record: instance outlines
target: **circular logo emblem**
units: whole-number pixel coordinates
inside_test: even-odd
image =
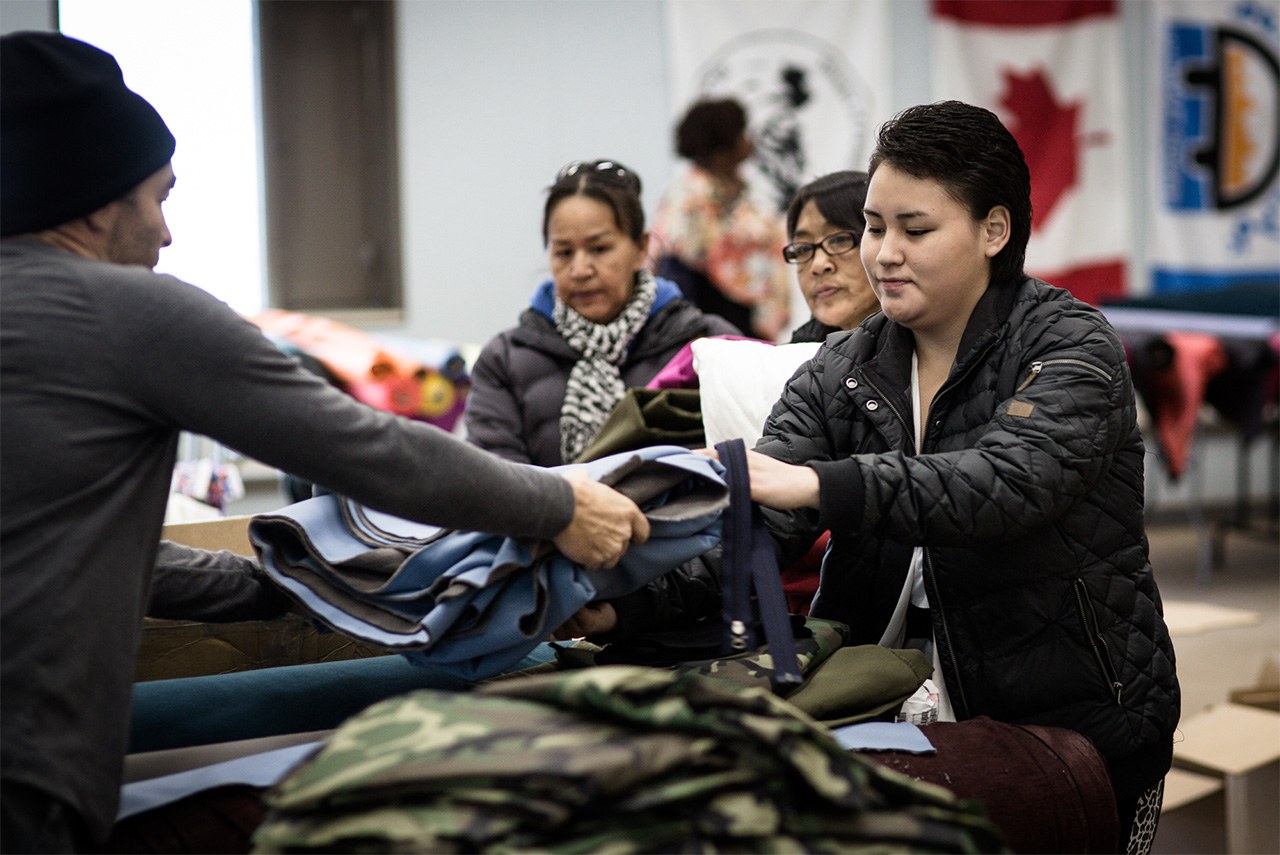
[[[752,182],[783,209],[800,186],[819,175],[841,169],[864,169],[872,133],[870,87],[838,48],[807,33],[787,30],[758,30],[729,40],[706,61],[697,73],[697,87],[701,97],[735,97],[746,107],[757,152],[750,165]]]

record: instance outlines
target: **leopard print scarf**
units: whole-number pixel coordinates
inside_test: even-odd
[[[585,318],[563,303],[557,294],[554,301],[553,318],[557,331],[581,356],[570,371],[560,417],[560,440],[562,460],[567,463],[576,459],[594,437],[610,413],[625,393],[625,385],[619,369],[632,341],[647,321],[656,298],[656,284],[651,272],[643,270],[638,273],[635,292],[618,317],[606,324],[597,324]]]

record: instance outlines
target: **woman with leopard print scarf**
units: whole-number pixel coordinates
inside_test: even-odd
[[[540,286],[517,327],[501,333],[486,345],[475,365],[465,421],[467,440],[510,459],[546,466],[572,462],[590,442],[628,387],[645,385],[687,342],[702,336],[740,334],[727,320],[703,313],[684,299],[675,283],[653,276],[647,268],[649,235],[645,228],[639,176],[615,161],[574,162],[560,171],[549,192],[544,211],[543,235],[550,261],[551,279]]]

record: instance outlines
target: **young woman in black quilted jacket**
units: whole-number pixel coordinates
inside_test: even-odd
[[[977,718],[1067,727],[1089,736],[1108,763],[1123,826],[1152,831],[1180,710],[1174,656],[1149,558],[1143,518],[1143,443],[1136,420],[1133,389],[1121,341],[1099,312],[1062,290],[1022,274],[1031,224],[1030,175],[1016,140],[990,111],[953,101],[909,108],[882,127],[871,160],[861,257],[883,311],[852,331],[834,334],[788,385],[750,459],[753,499],[766,507],[785,562],[808,547],[817,533],[830,528],[831,539],[811,615],[846,621],[860,641],[897,646],[919,642],[934,659],[941,719]],[[1139,851],[1151,841],[1137,834],[1130,842]]]

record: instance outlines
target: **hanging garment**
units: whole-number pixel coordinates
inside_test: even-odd
[[[589,475],[631,497],[643,510],[652,529],[648,542],[630,547],[614,569],[590,572],[556,552],[549,543],[524,541],[484,533],[449,531],[383,514],[336,496],[323,495],[253,519],[248,533],[267,574],[323,623],[347,635],[400,652],[413,662],[437,667],[467,679],[482,679],[509,669],[586,603],[628,594],[720,542],[721,515],[729,499],[720,463],[680,447],[656,446],[606,457],[584,465]]]
[[[255,851],[570,852],[703,852],[1002,851],[1001,839],[975,802],[960,802],[940,787],[917,783],[843,749],[830,734],[770,692],[702,676],[646,668],[611,666],[494,682],[462,694],[422,690],[382,702],[347,721],[317,754],[292,772],[268,794],[269,817],[254,835]]]

